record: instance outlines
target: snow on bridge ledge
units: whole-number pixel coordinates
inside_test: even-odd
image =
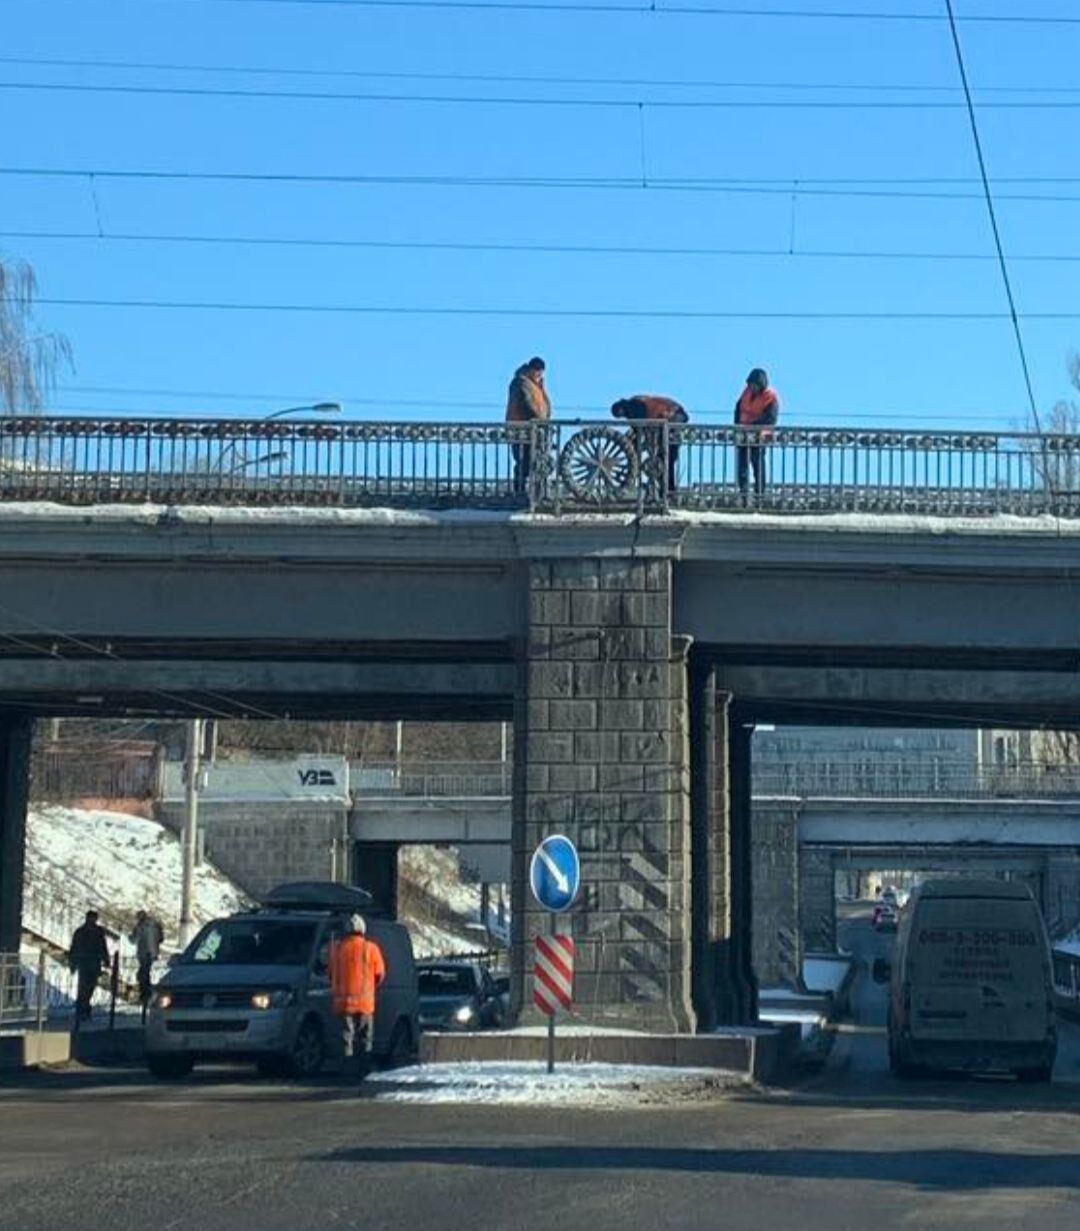
[[[72,505],[42,501],[0,502],[0,523],[33,521],[91,525],[115,523],[154,526],[320,526],[412,528],[417,529],[465,525],[513,528],[528,526],[610,528],[645,526],[677,532],[690,527],[735,529],[804,530],[887,534],[966,535],[1010,535],[1080,537],[1080,521],[1043,514],[1027,516],[1002,513],[974,516],[880,513],[780,513],[764,511],[711,511],[673,510],[664,514],[621,512],[594,513],[577,511],[558,514],[474,509],[425,510],[370,507],[343,507],[199,505],[123,504]]]

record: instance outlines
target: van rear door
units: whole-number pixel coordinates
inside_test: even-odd
[[[1028,899],[937,897],[920,900],[912,926],[909,973],[910,987],[910,1030],[913,1038],[928,1040],[1012,1041],[1045,1039],[1050,1024],[1045,938],[1036,904]]]

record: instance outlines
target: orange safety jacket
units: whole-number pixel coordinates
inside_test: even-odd
[[[338,1015],[374,1014],[376,988],[385,979],[386,969],[384,958],[377,943],[357,934],[352,934],[332,944],[330,959],[330,972],[332,1011]]]
[[[769,388],[758,394],[748,384],[737,401],[735,420],[737,425],[747,427],[772,426],[776,424],[779,411],[779,399],[775,391]]]

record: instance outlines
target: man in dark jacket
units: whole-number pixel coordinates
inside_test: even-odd
[[[91,999],[103,969],[108,966],[110,958],[105,931],[98,923],[98,912],[89,909],[83,924],[74,931],[69,949],[69,969],[77,975],[76,1024],[84,1020],[88,1020],[91,1014]]]
[[[755,493],[759,496],[764,493],[766,481],[766,447],[773,434],[771,428],[777,423],[780,406],[778,394],[769,387],[768,373],[763,369],[755,368],[748,374],[746,386],[735,405],[734,423],[739,427],[753,429],[754,443],[736,445],[737,481],[740,492],[747,492],[750,467],[753,468]]]
[[[664,396],[640,394],[614,402],[611,408],[612,416],[638,422],[645,421],[658,423],[683,424],[688,423],[688,415],[684,407],[673,399]],[[677,467],[679,448],[678,440],[668,433],[668,492],[674,492],[677,485]],[[644,435],[647,442],[660,437],[662,429],[658,428]]]
[[[551,416],[551,405],[545,385],[546,364],[540,356],[535,356],[517,369],[509,385],[506,415],[506,422],[513,424],[519,424],[549,420]],[[532,445],[526,441],[512,445],[514,464],[513,486],[515,493],[522,494],[526,493],[531,463]]]

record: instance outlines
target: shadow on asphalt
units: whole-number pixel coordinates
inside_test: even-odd
[[[777,1149],[721,1150],[651,1147],[529,1146],[521,1147],[416,1146],[402,1147],[352,1147],[309,1156],[308,1161],[382,1166],[417,1165],[521,1170],[663,1172],[723,1174],[797,1179],[890,1182],[936,1192],[1015,1188],[1080,1188],[1080,1172],[1074,1153],[1021,1154],[972,1150],[867,1150]]]

